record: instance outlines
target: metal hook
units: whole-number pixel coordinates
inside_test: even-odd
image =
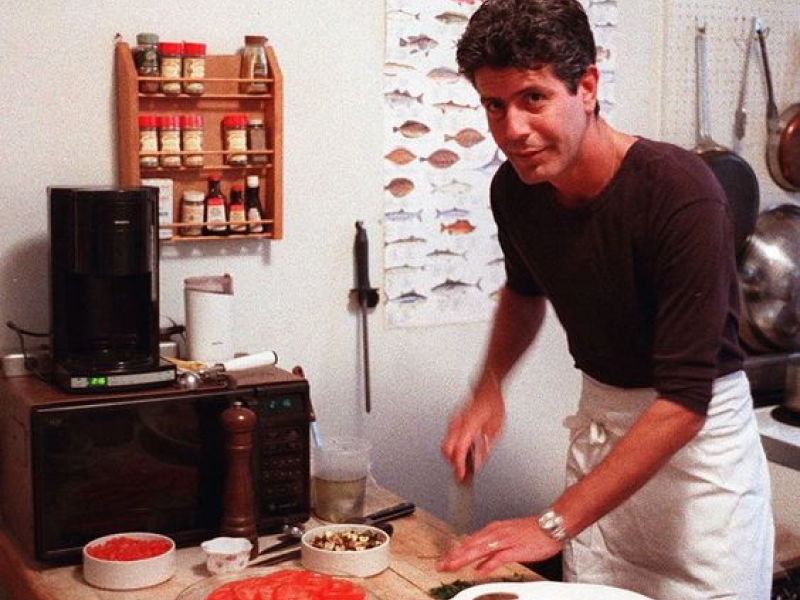
[[[701,25],[699,19],[696,15],[695,20],[695,25],[696,33],[699,35],[704,35],[706,32],[706,23],[704,20]]]

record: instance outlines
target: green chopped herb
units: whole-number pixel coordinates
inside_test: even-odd
[[[463,590],[473,586],[490,582],[484,581],[464,580],[458,579],[450,583],[443,583],[439,587],[432,588],[428,591],[429,595],[437,600],[448,600],[454,597]],[[492,582],[498,581],[507,582],[520,582],[524,581],[524,577],[518,573],[512,576],[499,579],[493,579]]]

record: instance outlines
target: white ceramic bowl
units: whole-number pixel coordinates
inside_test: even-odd
[[[347,524],[339,524],[316,527],[306,532],[301,539],[301,548],[302,564],[304,568],[317,572],[338,576],[368,577],[378,574],[387,569],[390,563],[390,536],[383,531],[377,528],[365,525]],[[312,545],[312,540],[329,532],[349,532],[369,532],[384,541],[378,546],[363,550],[329,550],[318,548]]]
[[[154,586],[171,578],[176,572],[176,551],[174,541],[169,537],[157,534],[144,532],[128,532],[99,537],[83,547],[83,572],[86,582],[96,587],[112,590],[130,590]],[[88,551],[115,538],[131,538],[138,540],[151,541],[155,540],[167,542],[170,546],[166,552],[152,557],[135,560],[113,560],[92,556]]]
[[[201,547],[207,555],[206,564],[209,571],[213,574],[228,574],[240,572],[247,567],[253,544],[246,538],[234,537],[218,537],[201,543]]]

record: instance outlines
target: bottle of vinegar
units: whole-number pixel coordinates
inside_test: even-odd
[[[248,226],[246,222],[245,204],[242,195],[242,188],[241,184],[233,184],[231,187],[230,201],[228,214],[230,223],[228,231],[232,234],[246,234],[248,231]]]
[[[259,176],[249,175],[246,180],[245,209],[250,233],[260,233],[264,232],[264,224],[260,222],[263,218],[263,213],[259,196]]]
[[[205,200],[205,208],[204,219],[205,223],[204,230],[204,235],[226,235],[228,232],[228,214],[226,200],[221,189],[221,175],[210,175],[208,178],[208,191]]]

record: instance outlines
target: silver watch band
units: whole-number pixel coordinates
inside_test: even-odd
[[[556,541],[562,542],[568,539],[568,535],[564,523],[563,517],[557,513],[552,508],[548,508],[538,519],[538,524],[541,530]]]

